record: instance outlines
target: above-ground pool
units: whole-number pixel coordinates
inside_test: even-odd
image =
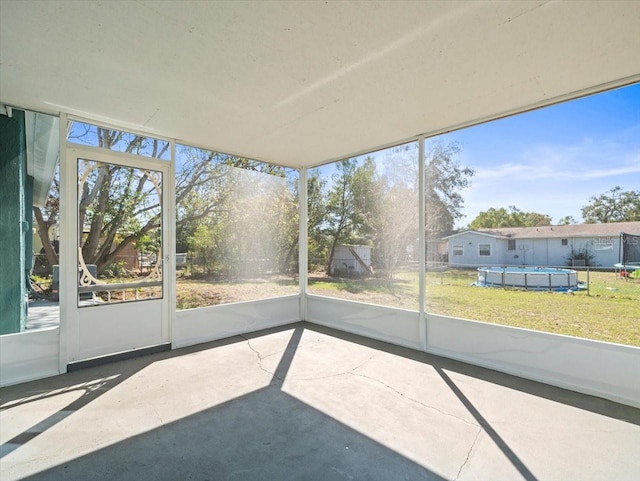
[[[478,280],[476,285],[490,287],[503,287],[522,288],[532,290],[567,290],[579,288],[576,271],[570,269],[539,267],[482,267],[478,269]]]
[[[625,263],[618,263],[614,264],[615,271],[616,273],[616,277],[635,278],[640,278],[640,262],[627,262]]]

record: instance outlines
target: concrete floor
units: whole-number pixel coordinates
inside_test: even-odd
[[[59,320],[60,316],[59,311],[59,303],[57,302],[46,300],[34,300],[30,299],[27,313],[26,326],[25,326],[27,330],[55,327],[59,326]]]
[[[0,479],[55,480],[59,479],[164,480],[405,480],[637,480],[640,472],[640,410],[611,402],[304,323],[96,367],[0,390]]]

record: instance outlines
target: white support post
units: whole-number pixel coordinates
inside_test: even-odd
[[[163,246],[163,252],[166,259],[168,252],[171,260],[169,264],[169,278],[166,285],[168,300],[168,325],[169,341],[173,349],[175,349],[173,331],[176,317],[177,299],[176,270],[177,266],[176,259],[176,214],[177,210],[176,201],[175,176],[176,168],[176,148],[174,139],[170,139],[170,166],[168,178],[165,180],[163,188],[165,199],[163,208],[167,209],[169,218],[169,225],[168,246]]]
[[[299,229],[299,281],[300,303],[300,320],[307,320],[307,296],[308,274],[308,215],[307,192],[307,169],[303,167],[299,171]]]
[[[77,294],[76,290],[77,282],[77,218],[76,197],[77,185],[75,160],[68,159],[67,154],[68,116],[62,112],[59,117],[59,156],[60,204],[59,255],[59,284],[58,288],[59,302],[59,343],[59,373],[66,373],[67,365],[77,349],[78,340],[74,335],[78,330],[74,327],[77,323]]]
[[[419,324],[420,340],[422,349],[426,351],[427,347],[427,331],[425,278],[426,272],[426,246],[425,223],[426,203],[425,194],[425,170],[424,145],[425,141],[424,136],[420,136],[418,140],[419,146],[418,182],[419,216],[419,316]]]

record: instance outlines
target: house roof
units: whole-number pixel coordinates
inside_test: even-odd
[[[639,2],[610,0],[606,2],[488,1],[435,2],[385,1],[145,1],[31,1],[0,1],[0,102],[52,114],[62,112],[124,128],[292,167],[311,166],[399,143],[421,134],[432,135],[467,125],[640,81]]]
[[[506,227],[502,228],[470,230],[451,235],[443,239],[448,239],[472,233],[498,238],[518,239],[545,238],[564,238],[587,237],[608,237],[619,236],[621,232],[640,235],[640,222],[620,222],[618,223],[578,224],[555,226],[523,227]]]
[[[45,205],[58,163],[59,153],[59,145],[58,118],[34,112],[25,112],[25,131],[27,158],[27,173],[34,178],[33,191],[33,205],[41,207]]]

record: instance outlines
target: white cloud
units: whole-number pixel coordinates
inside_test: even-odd
[[[617,185],[625,189],[640,189],[640,142],[623,143],[610,140],[597,142],[587,138],[573,144],[558,145],[542,144],[527,146],[513,155],[513,161],[479,165],[470,164],[476,171],[471,188],[463,194],[465,199],[465,217],[456,224],[462,227],[470,222],[481,212],[493,207],[498,208],[513,205],[524,211],[531,211],[550,215],[555,223],[568,214],[581,222],[581,208],[587,204],[590,197],[603,193]]]
[[[596,169],[584,172],[582,176],[586,179],[591,179],[626,175],[631,174],[640,174],[640,154],[629,165],[612,168]],[[636,180],[637,187],[640,187],[640,179]]]
[[[541,145],[530,147],[516,155],[517,161],[492,165],[483,165],[475,167],[476,171],[475,179],[479,181],[502,180],[513,181],[552,180],[583,180],[596,179],[634,174],[640,174],[640,146],[631,147],[609,142],[594,143],[588,140],[578,144],[553,146],[549,145]]]

